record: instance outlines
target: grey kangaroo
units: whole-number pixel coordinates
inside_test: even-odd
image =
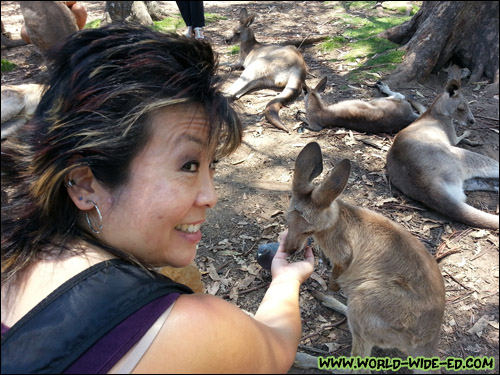
[[[484,212],[467,204],[464,190],[486,190],[498,192],[499,162],[489,157],[455,146],[471,133],[467,130],[460,138],[455,134],[454,119],[462,125],[473,124],[475,120],[461,91],[460,79],[453,78],[447,84],[443,92],[436,98],[431,106],[420,118],[397,134],[387,156],[387,170],[391,183],[408,196],[457,221],[476,227],[499,229],[499,216]],[[489,182],[475,177],[495,179]]]
[[[437,263],[421,242],[398,224],[373,211],[348,204],[337,198],[345,188],[350,174],[350,162],[345,158],[329,173],[320,185],[316,186],[311,183],[323,170],[321,149],[317,143],[313,142],[306,145],[296,158],[290,204],[286,215],[288,232],[285,242],[285,251],[290,254],[302,249],[307,238],[312,236],[327,258],[332,262],[333,268],[328,289],[335,291],[342,289],[347,297],[347,307],[331,296],[323,295],[326,303],[347,316],[352,339],[351,356],[369,357],[373,346],[401,349],[414,357],[419,356],[430,357],[439,356],[437,348],[445,304],[445,291],[443,278]]]
[[[32,117],[41,98],[41,96],[45,86],[41,84],[22,84],[20,85],[2,85],[1,90],[1,139],[3,139],[14,133]]]
[[[248,15],[247,11],[244,7],[240,12],[239,26],[234,29],[232,37],[225,41],[229,44],[240,43],[240,60],[238,65],[244,68],[241,75],[228,90],[228,95],[236,99],[250,92],[264,88],[283,89],[283,91],[267,104],[265,111],[265,119],[279,129],[289,132],[279,117],[279,111],[283,106],[292,101],[301,93],[301,89],[305,80],[307,68],[303,56],[295,46],[266,45],[256,41],[254,33],[250,26],[254,20],[255,14]]]
[[[321,130],[322,128],[341,127],[362,132],[375,133],[395,133],[407,126],[417,119],[420,116],[412,110],[412,106],[406,99],[404,95],[391,91],[387,85],[382,82],[377,82],[376,87],[383,93],[390,97],[378,98],[369,101],[357,100],[348,100],[339,102],[329,106],[325,105],[320,95],[326,88],[327,79],[325,76],[313,89],[304,84],[303,87],[306,114],[308,126],[313,130]],[[422,107],[417,108],[423,112]]]

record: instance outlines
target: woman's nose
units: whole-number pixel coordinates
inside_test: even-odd
[[[197,200],[198,205],[207,207],[208,208],[213,208],[216,204],[218,199],[212,174],[208,173],[205,178],[201,181],[200,190],[198,194]]]

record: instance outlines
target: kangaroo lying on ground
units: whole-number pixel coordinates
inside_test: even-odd
[[[5,138],[16,131],[21,126],[32,117],[40,100],[44,85],[38,84],[23,84],[21,85],[2,85],[1,90],[1,139]]]
[[[453,123],[454,119],[463,125],[473,124],[475,120],[461,91],[460,79],[452,79],[426,112],[412,124],[398,133],[387,155],[387,170],[391,183],[408,196],[457,221],[476,227],[499,229],[499,217],[479,210],[467,204],[464,190],[475,190],[498,191],[498,179],[490,184],[484,180],[472,179],[476,177],[499,179],[499,162],[483,155],[454,146],[471,133],[467,130],[462,136],[457,137]]]
[[[284,88],[282,92],[267,104],[265,111],[265,117],[270,123],[279,129],[289,132],[279,118],[279,111],[283,106],[292,101],[299,95],[306,76],[306,64],[302,55],[295,46],[266,45],[256,41],[253,30],[249,27],[255,19],[255,14],[248,16],[247,11],[244,7],[240,12],[239,26],[234,29],[232,37],[226,40],[226,44],[233,44],[240,43],[240,60],[238,65],[242,66],[244,70],[241,75],[228,90],[228,95],[236,99],[252,91],[267,88],[280,89]]]
[[[412,105],[407,101],[404,95],[391,91],[387,85],[379,81],[376,86],[380,91],[389,96],[386,98],[377,98],[369,101],[357,100],[345,100],[327,107],[322,100],[320,95],[326,88],[327,79],[325,76],[316,86],[315,88],[311,88],[304,84],[303,89],[307,122],[310,129],[315,130],[321,130],[322,128],[341,127],[354,130],[361,132],[376,133],[395,133],[409,125],[419,117],[412,109]],[[423,112],[426,109],[417,108]]]
[[[326,296],[329,304],[347,316],[352,339],[351,356],[369,357],[373,346],[384,348],[399,348],[414,357],[421,356],[430,357],[439,356],[437,348],[445,304],[445,291],[443,278],[436,261],[428,252],[423,244],[402,227],[381,215],[367,209],[356,207],[336,199],[345,188],[350,172],[350,162],[346,159],[340,162],[318,187],[310,182],[323,171],[321,149],[317,143],[313,142],[305,146],[296,159],[292,190],[292,196],[287,214],[288,234],[285,241],[285,251],[290,254],[302,249],[307,238],[312,236],[333,265],[329,289],[335,291],[342,289],[348,298],[347,307],[330,296]]]

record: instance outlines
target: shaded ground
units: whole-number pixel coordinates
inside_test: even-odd
[[[499,251],[498,231],[478,230],[449,220],[429,210],[422,205],[403,196],[388,183],[385,172],[385,157],[394,135],[368,135],[336,129],[300,134],[295,130],[301,125],[295,118],[297,111],[304,108],[302,96],[279,113],[283,121],[293,132],[288,136],[265,122],[261,111],[276,92],[263,90],[241,98],[239,104],[245,126],[244,144],[235,154],[219,163],[217,178],[219,204],[209,215],[208,225],[203,228],[203,240],[200,244],[197,264],[204,274],[203,279],[208,292],[229,300],[251,313],[255,312],[270,280],[270,274],[255,263],[255,255],[258,244],[276,241],[278,233],[286,227],[283,214],[287,207],[295,157],[306,143],[316,141],[322,146],[326,171],[343,158],[351,159],[353,170],[343,199],[378,212],[400,223],[421,240],[432,254],[438,254],[440,268],[445,279],[447,303],[439,348],[441,357],[491,356],[495,358],[495,369],[476,373],[498,373],[499,315],[498,305]],[[241,4],[259,14],[254,24],[257,40],[269,43],[278,43],[290,38],[296,39],[317,35],[337,35],[340,31],[330,22],[332,15],[328,2],[228,2],[205,1],[205,11],[227,17],[207,24],[206,31],[224,63],[237,61],[223,41],[237,22]],[[322,306],[309,292],[313,289],[324,290],[331,267],[318,255],[314,275],[302,286],[300,298],[303,322],[303,335],[299,351],[315,355],[349,356],[350,351],[350,333],[343,317]],[[323,98],[328,103],[355,98],[370,98],[379,96],[376,90],[369,87],[375,81],[353,85],[344,78],[350,66],[328,61],[341,51],[322,53],[316,46],[302,48],[309,70],[307,82],[314,86],[322,76],[328,76],[328,86]],[[480,86],[464,88],[477,122],[472,127],[471,140],[483,143],[479,147],[462,146],[499,160],[498,117],[498,98],[484,98]],[[20,68],[10,73],[2,73],[2,84],[34,82],[41,73],[31,45],[2,51],[2,57],[19,64]],[[414,94],[427,107],[444,86],[445,73],[438,73],[423,84],[406,84],[397,89],[404,94]],[[22,17],[17,4],[11,1],[2,1],[1,14],[7,29],[17,37],[22,23]],[[496,194],[478,192],[469,194],[470,204],[498,215],[498,198]],[[101,1],[83,2],[89,12],[89,21],[100,18],[105,4]],[[220,73],[227,79],[227,88],[240,72],[231,72],[223,66]],[[179,14],[175,2],[162,2],[172,15]],[[376,349],[373,353],[378,356],[398,356],[398,352]],[[290,373],[322,373],[322,371],[291,368]]]

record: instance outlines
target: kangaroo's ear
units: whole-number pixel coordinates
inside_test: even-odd
[[[310,88],[304,83],[303,82],[302,89],[304,96],[308,94],[310,92]]]
[[[315,205],[320,208],[326,208],[341,194],[347,184],[351,168],[350,162],[348,159],[344,159],[332,170],[320,186],[316,187],[312,193],[312,200]]]
[[[325,90],[327,81],[327,77],[325,76],[316,86],[315,88],[316,92],[321,93]]]
[[[243,24],[245,27],[249,27],[253,22],[256,16],[257,15],[253,14],[249,16],[243,23]]]
[[[323,169],[321,149],[318,143],[314,142],[311,142],[304,147],[296,159],[292,190],[296,193],[301,194],[309,194],[312,190],[312,186],[310,183],[314,178],[320,175]]]
[[[447,84],[445,88],[445,92],[447,92],[451,98],[452,97],[458,95],[458,91],[461,87],[461,82],[455,79],[451,79]]]
[[[245,21],[248,17],[247,9],[245,8],[241,8],[240,13],[240,23],[243,24],[244,24]]]

